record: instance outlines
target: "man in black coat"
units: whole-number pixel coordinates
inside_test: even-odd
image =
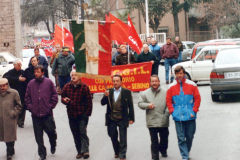
[[[108,134],[111,139],[113,146],[115,154],[115,158],[121,157],[120,158],[121,160],[125,160],[126,158],[127,144],[127,128],[129,125],[134,123],[134,113],[133,102],[132,98],[131,91],[127,89],[122,87],[122,77],[119,75],[114,75],[112,79],[114,87],[110,89],[105,91],[104,97],[102,98],[101,102],[102,106],[107,104],[106,122],[106,126],[108,126]],[[119,143],[118,136],[118,132],[117,127],[119,127],[120,137],[120,141]]]
[[[26,87],[28,83],[33,79],[35,79],[35,76],[34,71],[35,71],[34,67],[38,65],[39,61],[39,58],[37,56],[33,56],[30,60],[31,62],[31,66],[30,66],[24,71],[24,75],[22,76],[26,78]]]
[[[17,90],[19,94],[21,101],[22,107],[18,117],[18,121],[17,123],[20,128],[24,128],[24,124],[26,109],[24,103],[24,99],[26,91],[26,85],[25,83],[26,79],[27,78],[23,77],[24,73],[24,70],[21,69],[22,65],[22,63],[21,59],[17,59],[13,62],[14,68],[10,70],[3,75],[3,79],[4,78],[8,79],[9,85],[11,88]]]
[[[41,55],[40,54],[39,48],[35,48],[34,51],[35,56],[39,58],[39,60],[38,65],[42,65],[44,68],[45,69],[44,76],[48,78],[49,77],[48,72],[48,63],[45,57]],[[32,66],[31,61],[30,59],[29,63],[29,67]]]
[[[143,46],[143,50],[140,55],[138,55],[137,59],[137,63],[147,62],[151,61],[152,63],[152,71],[151,75],[158,75],[159,62],[156,56],[151,52],[149,52],[149,48],[147,44],[144,44]]]

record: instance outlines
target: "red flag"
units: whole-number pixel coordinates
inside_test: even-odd
[[[74,54],[74,49],[73,36],[71,32],[65,28],[63,28],[64,30],[64,46],[65,46],[69,47],[70,51],[72,51]]]
[[[106,22],[110,22],[110,18],[106,13],[105,15],[105,20]]]
[[[55,25],[55,30],[54,45],[59,44],[60,44],[62,48],[63,44],[64,46],[68,46],[71,52],[72,51],[74,54],[74,48],[73,37],[72,33],[65,28],[61,29],[63,28],[61,28],[57,25]]]
[[[111,25],[111,40],[117,40],[117,41],[122,43],[123,42],[128,42],[128,26],[120,20],[112,15],[113,14],[109,13],[110,17],[110,21],[114,21],[116,23],[112,24]]]
[[[44,49],[46,56],[48,56],[52,57],[53,52],[52,48],[46,48],[48,49]]]
[[[129,15],[128,16],[128,43],[131,48],[139,54],[141,53],[142,45],[143,47],[142,42],[136,31],[134,26]]]
[[[63,39],[62,34],[62,28],[60,28],[56,23],[55,25],[55,30],[54,41],[54,45],[59,44],[60,44],[61,48],[63,46],[62,37]]]

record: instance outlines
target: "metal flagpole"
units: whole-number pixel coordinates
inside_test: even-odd
[[[147,37],[149,37],[149,25],[148,12],[148,0],[145,0],[146,14],[146,29]]]
[[[64,47],[64,38],[63,25],[63,21],[61,21],[62,34],[62,41]]]
[[[128,56],[127,54],[128,58],[128,64],[130,64],[130,56],[129,47],[130,49],[129,45],[125,47],[128,47]]]

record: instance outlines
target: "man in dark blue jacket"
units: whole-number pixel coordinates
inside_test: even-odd
[[[49,77],[48,74],[48,63],[45,57],[41,55],[40,54],[39,48],[35,48],[34,51],[35,56],[39,58],[39,62],[38,65],[42,65],[44,68],[45,69],[44,76],[48,78]],[[31,61],[30,59],[29,63],[29,67],[32,66]]]
[[[161,57],[160,52],[161,47],[157,45],[157,43],[156,39],[152,38],[151,41],[151,45],[149,45],[149,49],[150,49],[152,53],[154,53],[157,58],[160,64]]]

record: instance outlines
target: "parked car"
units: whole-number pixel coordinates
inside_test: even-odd
[[[202,49],[207,46],[216,46],[231,45],[240,45],[240,42],[232,41],[227,41],[225,42],[208,42],[210,43],[206,42],[200,42],[195,45],[192,51],[192,53],[188,53],[188,54],[187,58],[189,59],[193,59],[201,50]]]
[[[233,48],[231,49],[223,49],[219,52],[210,75],[210,86],[212,91],[211,92],[212,101],[216,102],[220,100],[222,95],[229,94],[236,94],[240,93],[240,48]]]
[[[196,43],[191,41],[182,41],[183,45],[182,60],[183,61],[187,61],[190,59],[187,59],[187,54],[190,52],[192,52],[192,49]]]
[[[31,57],[35,56],[34,51],[34,49],[22,49],[23,59],[23,66],[27,68],[30,61]],[[39,49],[40,53],[40,55],[44,56],[48,62],[48,58],[47,58],[43,49]]]
[[[211,46],[203,48],[193,59],[189,61],[176,64],[172,67],[173,71],[176,67],[176,66],[181,65],[185,68],[186,72],[186,76],[188,80],[189,79],[195,82],[196,83],[199,81],[209,81],[210,79],[210,74],[213,67],[213,64],[216,57],[219,51],[223,49],[238,48],[240,49],[240,46],[228,45],[224,45],[226,46]]]
[[[7,52],[1,52],[0,55],[0,78],[2,78],[2,77],[5,73],[11,69],[12,69],[14,68],[13,63],[13,62],[18,58],[13,55]],[[22,65],[22,69],[24,70],[27,68],[23,66]]]

